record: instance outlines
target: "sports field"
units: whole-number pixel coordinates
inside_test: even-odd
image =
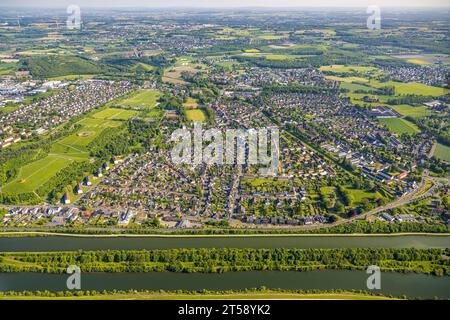
[[[420,132],[419,128],[414,124],[413,123],[401,118],[383,118],[378,120],[389,128],[388,129],[395,133],[400,134],[406,133],[409,134],[414,134]]]
[[[197,109],[193,109],[191,110],[187,110],[186,112],[186,116],[188,120],[193,121],[202,121],[206,120],[206,118],[202,110]]]
[[[448,162],[450,162],[450,147],[444,145],[440,143],[437,143],[435,151],[433,155],[438,158]]]
[[[156,90],[152,90],[140,89],[135,92],[132,96],[121,101],[120,100],[120,104],[124,106],[144,108],[151,108],[155,107],[160,96],[160,92]]]
[[[118,120],[125,120],[138,114],[138,111],[121,109],[117,108],[108,108],[106,109],[101,111],[93,115],[93,118],[99,119]]]
[[[43,184],[59,171],[68,165],[72,160],[69,158],[62,157],[57,155],[48,155],[48,156],[40,160],[31,163],[19,169],[19,173],[16,179],[5,185],[2,189],[3,192],[8,193],[20,193],[31,192]]]
[[[19,193],[32,192],[51,178],[58,172],[66,167],[74,161],[85,161],[89,160],[89,152],[87,145],[94,140],[106,128],[119,127],[122,123],[121,121],[106,119],[104,117],[115,118],[113,117],[124,119],[128,116],[134,115],[138,111],[132,111],[114,108],[107,108],[81,120],[77,123],[83,125],[80,129],[73,133],[53,143],[49,155],[42,159],[31,163],[20,168],[18,176],[3,187],[2,191],[8,193]]]

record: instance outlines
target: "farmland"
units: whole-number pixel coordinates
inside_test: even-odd
[[[390,107],[392,107],[392,108],[404,116],[409,116],[414,118],[418,118],[428,116],[433,114],[434,113],[425,106],[420,106],[400,105],[395,105]]]

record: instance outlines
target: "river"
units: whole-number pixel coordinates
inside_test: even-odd
[[[326,270],[322,271],[298,272],[291,271],[285,272],[267,271],[233,272],[219,274],[181,273],[162,272],[140,273],[93,273],[81,275],[81,290],[125,290],[129,289],[144,290],[174,290],[178,289],[191,290],[223,290],[253,288],[264,286],[268,288],[299,289],[313,289],[328,290],[332,289],[357,290],[368,290],[366,286],[366,280],[368,276],[364,271],[351,271]],[[405,295],[409,297],[422,298],[431,298],[435,297],[450,299],[450,277],[439,277],[421,274],[386,273],[381,273],[381,289],[373,292],[397,296]],[[69,275],[61,274],[17,273],[2,273],[0,277],[0,291],[19,290],[39,290],[62,291],[66,290],[66,280]]]

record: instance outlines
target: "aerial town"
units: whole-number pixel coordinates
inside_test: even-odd
[[[274,299],[319,299],[450,299],[450,31],[448,3],[444,9],[429,8],[355,7],[328,8],[252,7],[226,8],[227,0],[221,1],[218,8],[150,6],[148,1],[138,8],[111,0],[111,8],[97,0],[84,1],[65,7],[46,8],[41,1],[18,0],[17,6],[0,4],[0,299],[168,299]],[[169,303],[161,309],[171,318],[174,310]],[[369,282],[373,275],[382,277],[381,286]],[[177,313],[187,315],[187,305]]]

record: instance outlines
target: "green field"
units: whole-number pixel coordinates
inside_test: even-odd
[[[414,124],[413,123],[401,118],[382,118],[377,120],[381,121],[380,122],[388,127],[388,129],[395,133],[400,134],[406,133],[408,134],[412,134],[419,133],[420,131],[418,127]]]
[[[131,107],[147,108],[151,108],[155,107],[160,96],[160,92],[156,90],[148,90],[140,89],[142,90],[137,90],[132,96],[123,100],[118,103],[121,105]]]
[[[355,72],[362,73],[371,71],[375,71],[378,69],[374,67],[357,66],[351,65],[347,66],[341,65],[330,65],[328,66],[323,66],[319,68],[320,71],[336,73],[351,73]]]
[[[104,117],[126,119],[127,116],[132,116],[138,112],[113,108],[107,108],[83,119],[76,123],[83,126],[75,132],[53,143],[49,155],[42,159],[31,163],[21,168],[17,177],[3,187],[2,191],[8,193],[19,193],[32,192],[51,178],[58,172],[66,167],[74,161],[85,161],[89,160],[89,152],[87,145],[93,141],[104,129],[121,126],[122,122],[116,120],[106,119]]]
[[[374,88],[379,88],[384,87],[391,86],[395,87],[395,91],[396,95],[404,95],[411,94],[427,96],[440,96],[446,94],[450,92],[450,90],[414,82],[405,83],[393,81],[382,82],[375,80],[362,77],[358,77],[352,76],[348,77],[330,76],[325,76],[325,78],[332,80],[338,81],[342,83],[341,87],[347,89],[351,91],[358,90],[363,90],[367,91],[372,89],[370,87]],[[369,87],[362,85],[358,85],[358,83],[363,83],[369,85]]]
[[[381,196],[378,192],[374,193],[368,192],[363,190],[350,188],[346,188],[347,191],[349,191],[353,198],[353,201],[357,204],[362,203],[360,202],[364,199],[372,199],[381,198]]]
[[[437,143],[435,151],[433,155],[438,158],[448,162],[450,162],[450,147],[444,145],[440,143]]]
[[[395,105],[393,106],[389,106],[393,109],[405,116],[409,116],[414,118],[418,118],[428,116],[433,114],[434,113],[425,106],[420,106],[400,105]]]
[[[450,90],[432,86],[414,82],[404,83],[391,81],[384,83],[378,83],[373,86],[394,86],[396,94],[399,95],[414,94],[418,95],[431,96],[440,96],[450,92]],[[372,81],[370,84],[372,85]]]
[[[11,193],[20,193],[31,192],[43,184],[59,171],[67,166],[73,160],[56,155],[50,155],[42,159],[31,163],[21,168],[20,168],[18,176],[14,180],[7,184],[2,188],[2,192]]]
[[[192,109],[194,110],[186,110],[186,116],[188,120],[193,121],[205,121],[206,119],[205,115],[202,110],[196,109]]]
[[[93,117],[97,119],[120,120],[125,120],[138,114],[138,111],[121,109],[117,108],[108,108],[106,109],[101,111],[93,115]]]

